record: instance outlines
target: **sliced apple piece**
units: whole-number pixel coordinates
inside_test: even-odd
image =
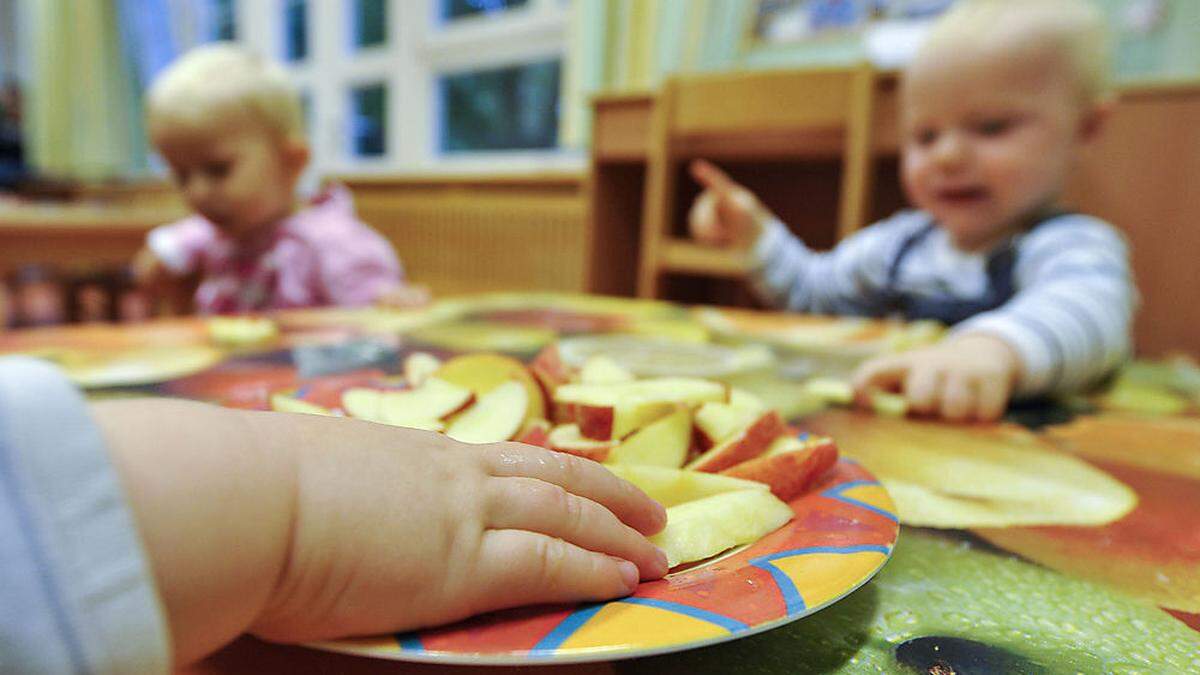
[[[736,408],[758,412],[766,411],[767,405],[756,395],[744,389],[734,387],[730,389],[729,405]]]
[[[678,468],[684,463],[690,446],[692,431],[691,412],[685,407],[679,407],[672,413],[638,430],[612,449],[605,461],[616,464],[631,464],[648,465]]]
[[[560,386],[555,393],[556,402],[574,407],[576,420],[585,436],[598,440],[620,439],[632,432],[668,414],[678,405],[696,406],[711,401],[726,401],[728,394],[725,384],[695,378],[657,378],[624,383],[602,384],[570,384]]]
[[[838,405],[851,405],[855,399],[853,388],[848,381],[834,378],[818,377],[807,380],[804,387],[807,393],[822,400],[827,404]]]
[[[473,390],[478,398],[498,387],[515,380],[525,387],[527,395],[526,421],[538,418],[545,418],[545,403],[540,386],[528,369],[519,361],[510,357],[492,353],[480,353],[460,356],[447,360],[433,375],[445,381]]]
[[[419,351],[408,354],[403,363],[404,378],[408,386],[415,388],[420,386],[441,367],[442,362],[439,358],[428,352]]]
[[[436,377],[430,377],[420,386],[411,389],[383,392],[380,401],[380,421],[391,425],[438,430],[431,422],[444,419],[470,405],[475,395],[470,389],[449,383]]]
[[[821,439],[800,449],[764,455],[738,464],[721,472],[722,475],[760,482],[769,485],[773,494],[781,500],[789,501],[801,495],[819,480],[837,461],[838,451],[831,439]]]
[[[382,422],[382,404],[383,391],[376,389],[356,387],[344,391],[341,396],[342,407],[348,415],[363,420],[375,422]]]
[[[504,441],[513,438],[520,429],[525,420],[529,406],[529,393],[524,383],[513,380],[501,384],[479,397],[477,403],[456,417],[445,432],[450,437],[463,442],[472,443],[486,443]]]
[[[710,402],[702,405],[697,411],[695,417],[696,428],[699,434],[700,447],[706,450],[730,438],[762,415],[762,409],[754,409],[736,406],[731,403]]]
[[[264,317],[242,316],[217,316],[207,319],[207,329],[212,340],[218,344],[234,347],[240,347],[258,345],[272,340],[278,336],[279,332],[278,325],[272,320]]]
[[[663,531],[649,539],[667,553],[669,567],[674,567],[683,563],[704,560],[736,546],[753,542],[787,523],[794,515],[790,507],[766,490],[750,489],[722,493],[667,508],[667,524]]]
[[[549,433],[551,428],[549,422],[544,419],[537,419],[526,422],[518,433],[515,439],[518,442],[545,448],[549,448]]]
[[[591,356],[581,368],[579,379],[582,384],[609,384],[631,382],[635,380],[634,375],[609,357],[602,354]]]
[[[743,490],[767,490],[768,486],[764,483],[736,478],[719,474],[705,473],[655,466],[616,464],[606,464],[606,468],[619,477],[633,484],[664,506],[668,507],[722,493]]]
[[[600,462],[605,461],[616,441],[599,441],[585,437],[581,433],[578,425],[571,423],[557,426],[550,431],[547,441],[550,449],[582,457]]]
[[[908,412],[908,403],[906,398],[902,395],[891,392],[883,391],[874,391],[870,393],[870,401],[873,411],[882,416],[895,417],[905,417]]]
[[[723,442],[707,451],[688,464],[685,468],[696,471],[718,472],[752,458],[756,457],[765,452],[772,442],[785,432],[787,426],[777,412],[773,410],[764,413]]]
[[[326,408],[278,391],[277,393],[271,395],[270,400],[271,409],[279,412],[283,412],[332,416],[333,412]]]
[[[530,363],[528,369],[541,386],[547,402],[548,418],[556,424],[574,422],[574,412],[570,406],[559,404],[554,400],[554,393],[559,386],[571,382],[575,374],[574,370],[563,362],[556,343],[544,347]]]

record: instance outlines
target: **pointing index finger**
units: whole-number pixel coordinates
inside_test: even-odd
[[[737,184],[723,171],[709,161],[701,159],[692,160],[689,168],[692,177],[704,187],[722,195],[733,191]]]

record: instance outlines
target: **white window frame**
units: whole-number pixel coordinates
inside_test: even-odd
[[[350,51],[352,3],[346,0],[308,0],[308,55],[304,62],[285,64],[297,85],[311,97],[313,166],[318,174],[510,172],[582,169],[586,163],[582,152],[569,150],[511,151],[442,154],[438,151],[437,80],[443,74],[518,64],[558,57],[565,60],[571,7],[562,0],[530,0],[526,6],[494,16],[469,17],[443,24],[438,17],[439,0],[388,0],[388,41],[383,45],[355,52]],[[348,124],[351,86],[379,82],[388,85],[387,149],[381,158],[364,158],[352,156]],[[283,0],[240,0],[237,9],[237,39],[269,57],[283,61]]]

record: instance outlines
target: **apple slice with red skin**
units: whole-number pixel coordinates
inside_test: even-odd
[[[576,420],[583,435],[596,440],[620,439],[648,424],[671,413],[677,405],[698,406],[706,402],[728,400],[728,387],[721,383],[695,378],[657,378],[624,383],[600,384],[569,384],[560,386],[555,393],[555,402],[573,406]]]
[[[549,434],[551,427],[548,421],[544,419],[536,419],[528,421],[517,435],[514,441],[545,448],[549,448]]]
[[[455,417],[446,430],[446,435],[463,442],[472,443],[486,443],[503,441],[512,439],[524,424],[530,403],[528,390],[524,383],[515,380],[501,384],[479,397],[477,403]]]
[[[766,454],[743,462],[721,471],[721,475],[766,483],[777,497],[784,501],[789,501],[799,496],[809,489],[837,462],[838,452],[835,442],[828,438],[816,438],[802,444],[801,449]]]
[[[608,456],[612,448],[616,445],[616,441],[599,441],[583,437],[577,424],[565,424],[554,427],[549,433],[548,442],[550,449],[586,458],[602,463]]]
[[[786,425],[777,411],[771,410],[762,414],[731,437],[710,449],[684,467],[689,470],[712,472],[718,472],[763,454],[773,441],[786,432]]]
[[[567,406],[557,403],[554,398],[554,394],[558,387],[570,383],[577,373],[570,367],[563,362],[556,344],[550,344],[543,348],[529,364],[528,369],[542,390],[547,404],[547,414],[550,420],[557,424],[565,423],[574,421],[574,411]]]
[[[616,464],[635,464],[679,468],[684,463],[690,446],[692,432],[691,413],[686,407],[680,406],[672,413],[636,431],[611,450],[605,462]]]

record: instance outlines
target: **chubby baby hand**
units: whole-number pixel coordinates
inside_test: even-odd
[[[257,423],[266,426],[264,437],[302,445],[295,520],[287,564],[266,609],[251,629],[263,638],[289,642],[396,631],[442,624],[489,611],[530,604],[604,600],[632,593],[640,579],[659,578],[668,571],[665,555],[645,538],[665,527],[666,511],[635,487],[588,460],[517,443],[467,445],[438,434],[355,421],[261,412]]]
[[[751,246],[773,216],[750,190],[732,180],[729,176],[712,164],[703,160],[694,160],[690,166],[692,177],[705,188],[693,205],[689,213],[689,230],[695,239],[703,244],[725,246],[736,245]]]
[[[860,403],[868,401],[871,390],[881,389],[901,392],[907,400],[910,410],[917,413],[939,415],[951,421],[995,421],[1004,413],[1021,369],[1019,358],[1012,348],[1001,339],[984,334],[963,334],[929,347],[873,359],[861,365],[854,377],[854,387]]]

